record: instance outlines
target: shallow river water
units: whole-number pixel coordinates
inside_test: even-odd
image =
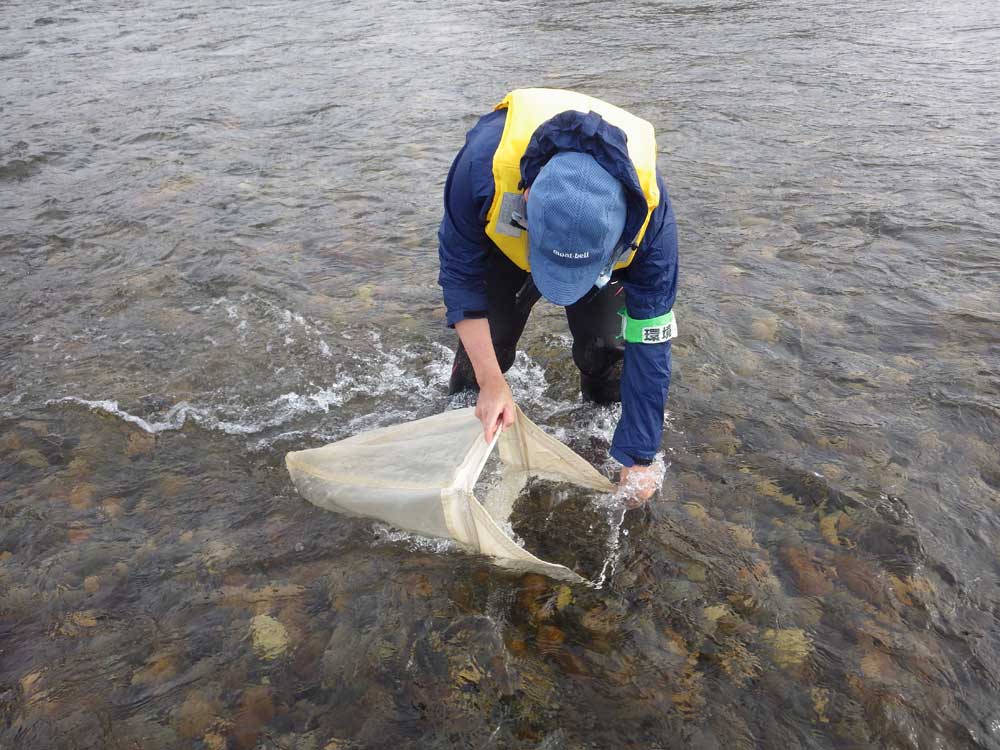
[[[1000,7],[992,0],[800,2],[240,2],[7,1],[0,10],[0,748],[545,748],[1000,748]],[[314,508],[296,495],[283,468],[284,453],[441,410],[455,337],[445,326],[435,270],[443,179],[466,130],[509,89],[527,84],[582,89],[653,121],[681,235],[680,327],[663,449],[665,487],[649,508],[626,512],[562,496],[519,527],[553,557],[583,553],[604,578],[601,588],[515,574],[449,546]],[[525,413],[610,474],[607,452],[616,412],[581,404],[561,310],[537,306],[510,379]],[[599,556],[582,547],[573,524],[602,529]]]

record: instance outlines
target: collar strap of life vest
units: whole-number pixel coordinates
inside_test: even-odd
[[[672,310],[663,315],[647,319],[633,319],[628,314],[627,310],[624,306],[618,313],[622,318],[622,327],[620,337],[629,343],[650,344],[663,343],[669,341],[677,336],[677,328],[675,316]]]
[[[638,245],[634,243],[622,242],[617,246],[610,259],[603,269],[595,282],[594,286],[601,290],[611,279],[615,266],[631,252],[637,250]]]

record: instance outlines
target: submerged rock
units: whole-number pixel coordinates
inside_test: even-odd
[[[793,628],[789,629],[767,629],[762,634],[762,639],[768,650],[772,661],[781,668],[788,670],[797,670],[801,668],[812,653],[813,648],[811,639],[803,629]]]
[[[617,631],[621,628],[627,613],[612,600],[607,602],[600,602],[595,606],[585,612],[581,619],[581,626],[594,635],[607,636]]]
[[[744,644],[734,639],[726,639],[723,648],[713,656],[723,670],[736,686],[741,686],[760,675],[762,668],[758,656],[748,650]]]
[[[552,604],[552,590],[550,580],[538,574],[528,573],[521,577],[521,586],[517,598],[518,610],[529,619],[536,622],[551,618],[554,613],[554,608]]]
[[[25,700],[30,703],[35,701],[44,696],[45,692],[40,684],[43,673],[41,670],[27,674],[20,679],[20,685],[22,694]]]
[[[178,674],[180,667],[179,655],[174,651],[168,650],[155,653],[148,658],[143,666],[132,674],[131,684],[137,685],[157,684],[173,678]]]
[[[670,699],[681,715],[692,719],[699,714],[706,701],[704,694],[704,675],[698,668],[699,653],[693,650],[688,656],[674,685],[675,689],[670,695]]]
[[[926,578],[918,575],[906,577],[889,574],[888,578],[889,586],[896,597],[903,605],[910,606],[925,603],[936,593],[933,584]]]
[[[795,497],[790,494],[784,492],[773,480],[765,478],[757,481],[754,487],[757,493],[773,499],[786,507],[794,508],[799,507]]]
[[[691,501],[682,503],[682,507],[692,519],[702,522],[707,522],[711,519],[704,507],[699,503]]]
[[[776,342],[779,323],[777,318],[769,316],[762,317],[754,319],[751,324],[751,337],[759,341],[770,342]]]
[[[18,451],[24,448],[24,444],[21,438],[14,430],[3,433],[0,437],[0,453],[9,453]]]
[[[872,643],[862,645],[862,652],[859,659],[859,665],[861,672],[867,680],[873,684],[885,683],[890,684],[897,682],[897,670],[891,657],[880,648]]]
[[[702,437],[709,448],[722,456],[732,456],[741,448],[742,443],[736,432],[736,426],[733,420],[726,418],[709,423],[703,430]]]
[[[835,559],[835,565],[839,578],[852,594],[877,607],[884,607],[888,602],[888,597],[882,573],[876,566],[865,560],[856,556],[844,554],[839,554]]]
[[[39,451],[35,449],[26,449],[15,453],[13,458],[15,462],[38,469],[45,469],[49,467],[49,463],[45,456]]]
[[[261,658],[267,660],[275,659],[285,653],[289,645],[289,638],[286,628],[279,621],[268,615],[261,614],[252,618],[250,625],[250,634],[254,651]]]
[[[88,477],[93,476],[94,472],[94,468],[91,459],[85,456],[78,456],[70,460],[66,468],[66,473],[71,477],[78,479],[82,479]]]
[[[817,723],[826,724],[830,722],[828,711],[831,700],[831,694],[828,689],[816,686],[810,689],[810,696],[815,714],[815,720]]]
[[[247,586],[224,585],[209,595],[213,599],[226,606],[241,607],[265,606],[270,607],[281,601],[301,597],[305,591],[305,587],[295,584],[274,584],[255,589]],[[258,613],[266,614],[266,611]]]
[[[841,511],[835,511],[832,513],[820,517],[819,524],[820,532],[824,540],[829,544],[836,547],[841,545],[841,541],[837,533],[840,517],[845,514]]]
[[[204,735],[213,724],[221,708],[221,704],[216,694],[198,690],[193,690],[188,693],[184,702],[176,711],[174,715],[174,723],[177,730],[182,736],[192,739]]]
[[[805,627],[813,627],[819,624],[824,612],[824,606],[819,599],[809,597],[793,598],[788,600],[788,605],[796,624]]]
[[[830,594],[833,590],[833,584],[826,570],[809,556],[807,551],[793,547],[783,547],[780,551],[781,559],[789,568],[798,590],[807,595],[816,596],[824,596]]]
[[[727,526],[737,547],[744,550],[750,549],[754,547],[754,537],[752,529],[737,524],[729,523]]]
[[[540,652],[545,653],[552,653],[558,651],[565,640],[565,635],[562,630],[552,625],[540,625],[537,630],[536,643]]]
[[[697,562],[691,562],[684,566],[684,573],[688,580],[695,583],[704,583],[707,578],[707,570],[705,566]]]
[[[163,497],[170,498],[178,497],[189,489],[191,480],[187,477],[179,474],[167,474],[162,477],[157,484],[158,491]]]
[[[92,505],[97,493],[97,487],[92,483],[81,483],[74,486],[68,495],[68,499],[72,507],[78,510],[83,510],[88,508]]]
[[[97,626],[98,622],[97,613],[93,610],[83,610],[71,614],[67,621],[67,629],[74,635],[78,632],[73,628],[92,628]]]
[[[71,544],[81,544],[90,538],[91,530],[84,524],[74,521],[66,532],[66,537]]]
[[[119,497],[110,497],[103,500],[100,504],[100,509],[103,515],[112,520],[116,519],[124,512],[124,500]]]
[[[146,432],[132,432],[128,437],[125,452],[126,456],[133,459],[151,454],[155,445],[155,436]]]
[[[214,730],[206,733],[202,738],[202,743],[207,750],[225,750],[227,746],[226,736],[223,732]]]
[[[257,745],[263,727],[275,717],[276,711],[272,690],[268,687],[263,685],[248,687],[243,695],[230,735],[233,745],[241,750],[249,750]]]

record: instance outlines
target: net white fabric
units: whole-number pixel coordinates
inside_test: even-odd
[[[487,445],[472,406],[407,423],[369,431],[319,448],[287,453],[286,465],[300,494],[318,507],[353,515],[375,518],[402,529],[453,540],[466,548],[497,558],[500,564],[518,569],[535,571],[557,578],[580,580],[578,575],[564,566],[545,562],[522,548],[501,528],[507,519],[494,519],[472,492],[494,446],[498,446],[504,476],[498,486],[505,493],[518,493],[531,475],[566,482],[599,491],[613,491],[613,485],[581,457],[533,423],[518,409],[515,423]]]

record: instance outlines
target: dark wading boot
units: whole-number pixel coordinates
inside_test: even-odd
[[[464,392],[478,392],[479,388],[472,365],[463,345],[460,342],[454,360],[448,388],[448,395],[452,396]]]
[[[604,405],[620,402],[620,375],[616,372],[609,377],[599,378],[582,373],[580,388],[583,401]]]
[[[460,342],[456,353],[449,382],[448,396],[463,392],[473,392],[478,393],[479,387],[475,374],[474,369],[463,345]],[[494,340],[494,349],[502,373],[505,374],[513,364],[516,354],[516,345],[507,346],[499,345]]]

